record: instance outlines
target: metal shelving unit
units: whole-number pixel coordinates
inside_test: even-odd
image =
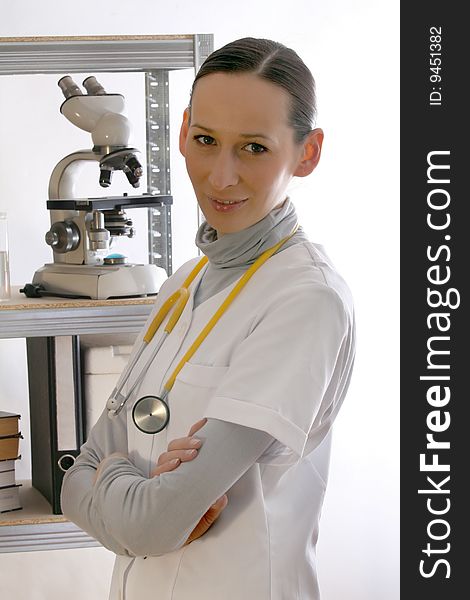
[[[27,299],[14,287],[11,300],[0,304],[0,337],[4,339],[21,338],[37,338],[67,336],[92,336],[97,335],[101,338],[107,335],[117,334],[121,336],[134,337],[142,329],[155,301],[150,298],[111,300],[72,300],[52,298]],[[13,552],[98,546],[98,542],[60,515],[52,515],[52,507],[40,493],[32,487],[30,482],[22,482],[20,493],[24,509],[0,514],[0,552]]]
[[[169,144],[169,70],[192,68],[196,71],[213,48],[213,34],[188,35],[47,37],[21,38],[0,38],[0,75],[94,72],[143,72],[145,76],[145,99],[147,126],[147,170],[148,192],[155,195],[171,195],[171,178]],[[118,332],[137,333],[143,325],[151,309],[151,301],[121,302],[117,301],[48,303],[37,307],[32,299],[14,306],[3,306],[0,312],[0,337],[5,338],[114,333]],[[83,547],[98,545],[95,541],[66,519],[47,513],[48,503],[39,498],[40,510],[34,509],[33,514],[7,513],[8,517],[0,514],[0,552],[12,552]],[[148,210],[149,262],[165,268],[168,274],[172,273],[171,206]],[[25,498],[37,497],[39,493],[25,484]]]

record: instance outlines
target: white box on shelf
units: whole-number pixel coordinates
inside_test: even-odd
[[[132,349],[132,345],[115,345],[95,347],[85,347],[83,354],[83,372],[84,394],[86,410],[86,434],[88,435],[92,427],[99,417],[105,406],[106,402],[129,358]]]

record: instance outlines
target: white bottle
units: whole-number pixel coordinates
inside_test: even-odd
[[[0,301],[6,300],[10,300],[10,284],[9,261],[8,242],[7,219],[7,213],[0,210]]]

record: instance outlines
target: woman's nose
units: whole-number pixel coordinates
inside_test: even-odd
[[[239,177],[236,158],[228,151],[226,152],[222,151],[217,154],[212,164],[209,175],[209,182],[214,190],[222,190],[228,187],[236,185],[239,181]]]

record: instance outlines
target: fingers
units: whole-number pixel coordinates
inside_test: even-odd
[[[168,450],[160,455],[157,461],[157,466],[175,459],[178,459],[182,462],[186,462],[194,459],[197,455],[198,450],[202,445],[202,441],[199,439],[186,437],[188,438],[181,438],[177,440],[173,440],[168,446]]]
[[[151,473],[151,478],[163,473],[171,471],[178,467],[183,462],[187,462],[193,460],[197,455],[198,451],[202,444],[202,440],[193,437],[194,433],[200,430],[206,423],[208,419],[204,418],[196,422],[190,429],[188,436],[172,440],[168,445],[168,449],[160,455],[157,461],[157,467]]]
[[[150,476],[153,477],[160,475],[163,473],[172,471],[178,467],[181,463],[181,461],[177,458],[164,463],[163,463],[159,465],[151,472]]]
[[[228,496],[225,494],[215,502],[206,512],[202,517],[186,541],[184,545],[188,544],[202,536],[212,525],[219,517],[222,511],[224,510],[228,503]]]
[[[189,431],[188,436],[191,437],[207,423],[207,418],[203,418],[192,425],[191,429]]]
[[[208,510],[207,512],[211,512],[211,516],[214,517],[212,522],[216,520],[220,514],[226,507],[228,503],[228,498],[227,494],[225,494],[219,498]]]
[[[151,473],[151,477],[154,477],[163,473],[171,471],[178,467],[183,462],[188,462],[196,458],[198,451],[202,444],[202,440],[190,437],[186,437],[170,442],[168,451],[163,453],[158,457],[157,466]]]
[[[228,503],[228,498],[226,494],[225,494],[217,500],[214,504],[212,504],[200,520],[199,524],[201,528],[207,530],[219,517],[222,512],[226,507]]]
[[[194,433],[201,429],[207,421],[207,419],[202,419],[194,424],[191,428],[188,435],[184,437],[175,439],[171,441],[168,445],[167,452],[162,454],[165,462],[170,458],[175,458],[180,455],[174,455],[170,457],[165,456],[172,451],[187,450],[196,448],[198,449],[202,443],[198,438],[193,438]]]
[[[167,452],[168,453],[172,451],[186,450],[190,450],[195,448],[199,448],[202,444],[201,440],[196,437],[188,436],[183,438],[179,438],[171,441],[168,445]]]

